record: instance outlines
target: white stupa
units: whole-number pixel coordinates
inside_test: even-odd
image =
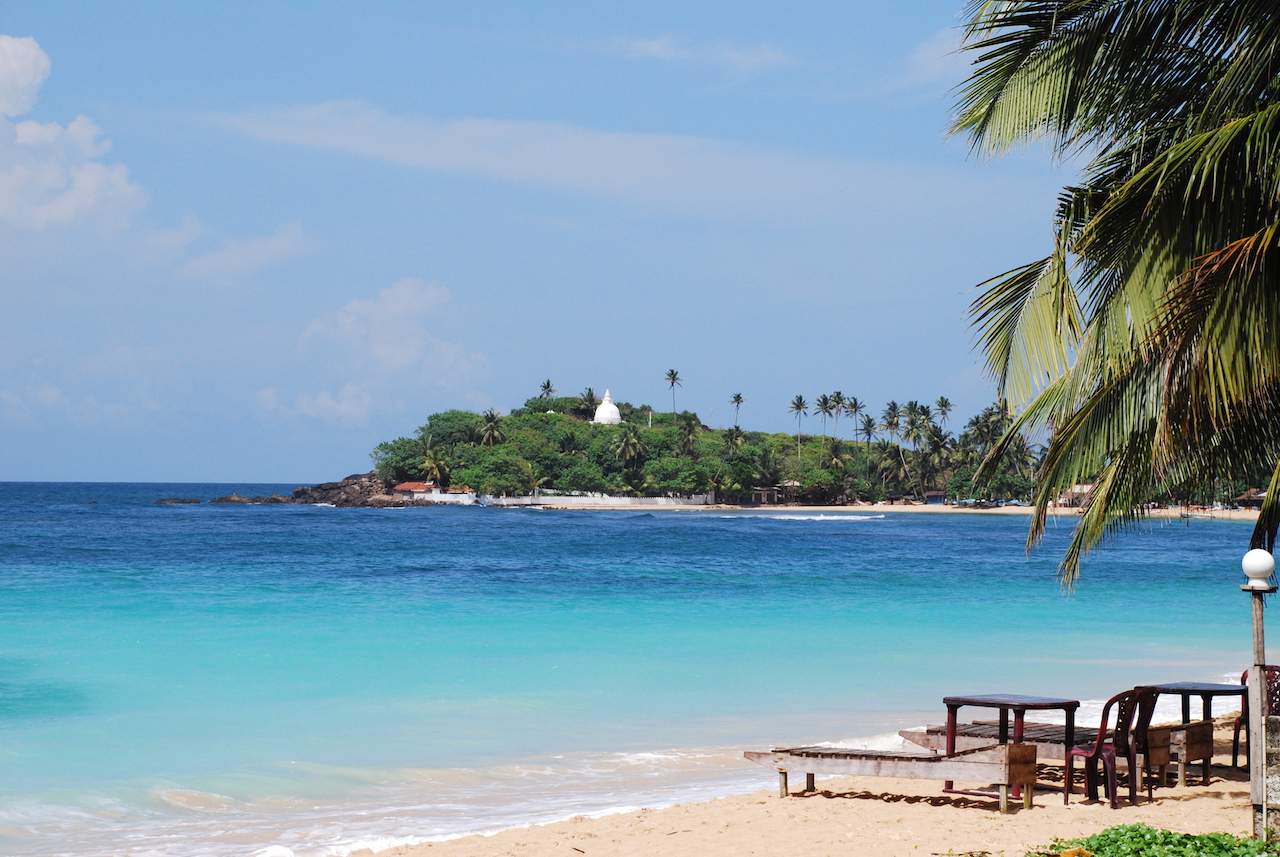
[[[597,407],[595,414],[591,422],[595,424],[610,425],[617,425],[621,423],[621,418],[620,413],[612,398],[610,391],[607,388],[603,398]]]

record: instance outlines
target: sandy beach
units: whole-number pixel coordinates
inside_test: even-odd
[[[942,795],[939,782],[878,778],[819,778],[816,792],[783,799],[763,787],[774,780],[770,772],[761,768],[761,792],[660,809],[647,809],[596,818],[576,818],[551,824],[377,852],[384,857],[525,857],[548,855],[585,855],[691,857],[709,855],[843,855],[983,857],[1020,857],[1056,838],[1081,837],[1118,824],[1142,823],[1188,833],[1225,832],[1247,834],[1249,826],[1247,773],[1229,768],[1229,729],[1219,728],[1215,736],[1217,754],[1210,785],[1202,786],[1196,776],[1186,788],[1170,786],[1156,791],[1156,800],[1113,810],[1104,802],[1088,803],[1078,783],[1070,805],[1064,807],[1060,791],[1038,791],[1033,809],[1000,816],[993,798]],[[1050,764],[1041,782],[1055,778],[1060,768]]]
[[[549,501],[542,508],[566,511],[635,511],[658,512],[721,512],[732,511],[785,514],[916,514],[1029,516],[1033,511],[1030,506],[1005,506],[986,508],[975,508],[936,504],[892,504],[886,503],[843,505],[820,505],[786,504],[748,506],[733,504],[673,504],[657,506],[641,503],[616,503],[596,505],[558,505]],[[1251,509],[1201,509],[1187,510],[1179,507],[1151,508],[1146,514],[1153,519],[1231,520],[1256,521],[1259,511]],[[1067,519],[1079,516],[1081,509],[1072,507],[1055,507],[1049,512],[1052,516]]]

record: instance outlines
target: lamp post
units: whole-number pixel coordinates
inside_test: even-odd
[[[1278,590],[1271,582],[1276,563],[1270,552],[1262,549],[1252,549],[1244,555],[1241,566],[1247,581],[1241,588],[1252,595],[1252,623],[1253,661],[1248,673],[1248,704],[1249,708],[1248,755],[1250,766],[1250,790],[1253,809],[1253,829],[1255,838],[1265,841],[1270,838],[1266,786],[1267,759],[1266,752],[1267,713],[1265,709],[1266,681],[1265,673],[1266,655],[1264,635],[1264,596]]]

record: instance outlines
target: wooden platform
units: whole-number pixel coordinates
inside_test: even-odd
[[[747,751],[743,756],[749,760],[774,769],[779,773],[779,795],[785,797],[789,795],[788,774],[793,771],[806,773],[806,790],[813,791],[815,774],[829,774],[954,781],[998,785],[1001,812],[1007,812],[1009,788],[1015,785],[1027,786],[1023,791],[1024,805],[1030,808],[1036,772],[1037,746],[1028,743],[999,745],[989,743],[983,746],[965,749],[952,754],[891,752],[813,746],[776,749],[766,752]]]
[[[1023,743],[1037,746],[1039,761],[1064,760],[1065,725],[1028,722],[1024,724]],[[999,740],[999,724],[993,720],[957,724],[956,735],[956,751],[988,746]],[[921,729],[899,731],[899,736],[911,743],[936,752],[944,752],[946,741],[946,725],[931,725]],[[1075,744],[1079,746],[1091,743],[1095,731],[1076,729]]]

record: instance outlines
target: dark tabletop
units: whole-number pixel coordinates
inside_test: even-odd
[[[1061,698],[1012,694],[987,694],[983,695],[959,696],[944,696],[944,705],[1007,708],[1029,710],[1058,709],[1075,710],[1080,704],[1078,700]]]
[[[1152,686],[1162,693],[1172,693],[1208,696],[1223,695],[1245,695],[1248,686],[1241,684],[1231,684],[1192,682],[1172,682]]]

